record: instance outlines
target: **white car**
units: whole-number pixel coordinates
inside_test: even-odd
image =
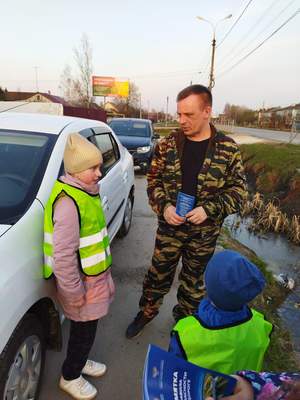
[[[126,235],[130,228],[134,198],[134,171],[132,157],[119,141],[109,126],[99,121],[69,117],[32,114],[8,113],[0,113],[0,317],[0,399],[24,400],[37,398],[43,369],[46,348],[60,349],[62,344],[61,333],[61,316],[57,307],[53,279],[46,281],[42,277],[43,254],[43,223],[44,209],[55,180],[63,173],[63,153],[67,137],[70,133],[78,132],[99,147],[103,155],[103,177],[100,182],[100,194],[111,241],[117,233],[122,236]]]

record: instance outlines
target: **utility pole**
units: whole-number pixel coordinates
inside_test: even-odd
[[[140,120],[142,117],[142,113],[141,98],[141,93],[139,96],[139,116]]]
[[[165,125],[167,125],[168,117],[168,110],[169,96],[167,96],[166,101],[166,110],[165,121]]]
[[[38,81],[38,68],[39,68],[38,66],[34,66],[35,71],[36,85],[36,91],[39,92]]]
[[[209,85],[208,87],[211,92],[215,84],[214,75],[214,69],[215,51],[216,46],[215,31],[214,34],[212,44],[212,48],[211,65],[210,72]]]
[[[218,21],[214,24],[208,20],[200,16],[197,16],[197,19],[204,21],[210,24],[213,30],[212,50],[211,57],[211,63],[209,79],[209,83],[208,87],[210,91],[211,91],[215,84],[214,71],[215,54],[216,44],[216,29],[219,22],[226,20],[232,17],[232,14],[229,14],[229,15],[222,19]]]

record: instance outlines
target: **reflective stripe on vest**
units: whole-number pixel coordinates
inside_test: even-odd
[[[58,181],[56,181],[45,209],[44,228],[44,277],[48,278],[52,275],[54,266],[53,253],[53,207],[55,202],[60,196],[65,195],[69,196],[75,202],[78,212],[80,228],[80,236],[79,253],[82,272],[88,275],[97,275],[105,271],[112,264],[112,259],[109,244],[109,239],[106,226],[104,214],[102,209],[99,195],[92,196],[84,191]]]
[[[203,367],[227,374],[231,374],[239,370],[248,369],[257,371],[261,370],[265,352],[269,345],[270,339],[269,337],[272,330],[272,326],[269,322],[265,320],[263,315],[251,308],[252,318],[242,323],[222,328],[209,329],[204,327],[198,319],[192,316],[181,319],[175,326],[173,330],[185,354],[188,361]]]

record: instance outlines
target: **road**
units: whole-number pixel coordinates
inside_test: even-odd
[[[142,335],[135,339],[129,340],[125,338],[125,331],[128,324],[138,311],[138,305],[144,274],[148,267],[151,259],[154,243],[156,223],[156,217],[148,205],[146,194],[146,182],[145,177],[136,172],[136,189],[133,222],[129,234],[124,239],[115,239],[112,245],[113,264],[112,273],[116,288],[116,295],[108,315],[99,322],[96,340],[90,355],[92,359],[98,360],[107,364],[108,368],[107,374],[101,378],[89,380],[98,388],[99,394],[97,398],[104,400],[120,400],[124,399],[137,400],[141,399],[141,383],[144,359],[149,342],[167,349],[169,340],[169,333],[174,323],[171,312],[176,300],[176,292],[174,287],[166,297],[160,313],[145,329]],[[59,353],[48,350],[40,398],[40,400],[56,400],[71,399],[68,395],[58,389],[58,382],[60,375],[60,370],[66,349],[66,342],[68,335],[68,320],[63,325],[64,346],[63,351]]]
[[[233,133],[240,133],[240,134],[252,136],[268,140],[283,142],[289,142],[290,138],[290,134],[289,132],[270,130],[251,128],[240,127],[234,126],[233,129]],[[300,134],[298,134],[292,143],[295,144],[300,144]],[[226,129],[226,126],[222,126],[223,129]]]

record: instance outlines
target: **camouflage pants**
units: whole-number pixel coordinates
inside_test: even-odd
[[[174,227],[164,223],[159,223],[157,231],[154,252],[152,259],[152,264],[145,276],[143,284],[143,292],[139,304],[141,309],[147,316],[152,317],[156,315],[163,300],[164,295],[168,293],[172,285],[180,257],[182,257],[182,268],[179,274],[179,286],[177,294],[178,305],[174,306],[173,313],[175,319],[182,316],[192,314],[197,308],[200,301],[203,297],[205,293],[205,289],[203,279],[203,275],[207,264],[214,252],[217,239],[220,231],[220,227],[206,225],[202,227],[189,224],[185,224],[178,227]]]

